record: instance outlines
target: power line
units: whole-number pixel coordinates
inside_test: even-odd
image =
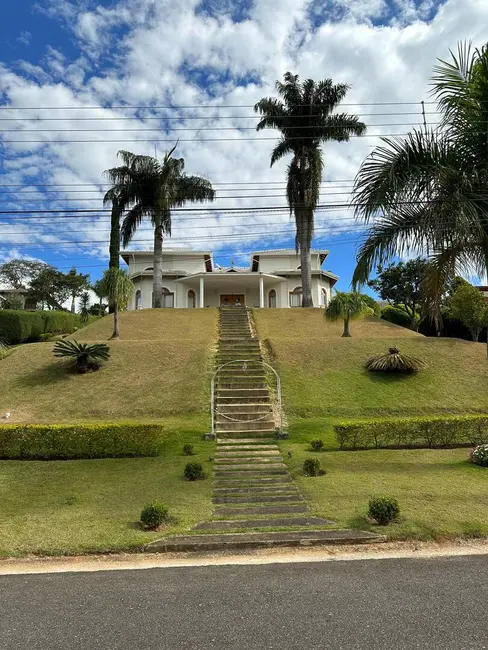
[[[74,187],[85,186],[92,187],[99,183],[92,183],[55,184],[41,183],[36,184],[32,183],[16,184],[0,184],[0,187],[46,187]],[[242,182],[236,181],[234,182],[212,182],[212,185],[232,185],[234,186],[245,185],[280,184],[286,186],[286,181],[254,181]],[[321,181],[321,184],[336,183],[353,183],[355,179],[350,179],[348,180],[325,180]],[[101,186],[104,185],[111,188],[111,184],[107,182],[108,183],[100,183]]]
[[[202,104],[200,105],[124,105],[100,106],[7,106],[0,106],[0,110],[99,110],[160,110],[158,109],[171,110],[201,109],[208,108],[212,109],[229,108],[254,108],[255,104],[239,104],[235,105],[229,104]],[[391,106],[396,105],[407,106],[420,105],[421,101],[405,102],[394,101],[392,102],[372,102],[340,103],[340,107],[351,106]],[[291,108],[303,106],[315,106],[315,104],[299,104],[288,106]],[[435,101],[427,101],[424,105],[437,105]],[[336,106],[336,102],[329,104]]]

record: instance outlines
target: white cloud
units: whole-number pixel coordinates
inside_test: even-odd
[[[121,147],[152,155],[156,144],[159,155],[179,138],[178,153],[186,159],[188,173],[204,175],[218,185],[217,207],[234,208],[273,205],[283,207],[280,213],[219,214],[197,215],[191,212],[174,214],[173,245],[192,245],[221,250],[248,250],[257,240],[277,244],[285,231],[293,232],[282,191],[286,162],[269,169],[269,155],[274,141],[247,138],[276,138],[276,133],[241,130],[256,125],[251,106],[263,95],[274,94],[274,82],[287,70],[315,78],[329,77],[353,85],[345,103],[362,103],[343,110],[360,113],[370,125],[369,134],[406,131],[420,120],[420,115],[392,116],[388,114],[420,112],[418,101],[427,97],[429,75],[437,56],[445,56],[459,39],[471,39],[478,45],[483,42],[488,14],[486,0],[449,0],[434,13],[434,0],[396,0],[397,10],[395,19],[384,0],[336,0],[327,17],[317,12],[318,3],[307,0],[254,0],[238,23],[232,21],[230,4],[205,12],[197,0],[163,1],[123,0],[111,6],[53,0],[43,10],[63,23],[78,44],[79,57],[68,61],[60,47],[49,47],[40,62],[20,62],[16,69],[0,64],[0,93],[13,108],[31,106],[32,110],[10,110],[9,116],[23,121],[8,123],[17,133],[2,134],[5,156],[1,183],[25,184],[32,194],[12,194],[9,205],[45,206],[101,209],[103,170],[116,164],[116,153]],[[68,263],[71,255],[107,257],[108,214],[97,214],[90,218],[58,220],[61,228],[42,220],[16,221],[16,233],[3,240],[14,246],[26,239],[39,244],[86,241],[95,243],[60,245]],[[377,139],[370,137],[324,147],[328,180],[351,180]],[[357,232],[349,210],[317,212],[317,234]],[[340,203],[347,202],[350,183],[329,186],[323,200]],[[206,106],[199,109],[117,109],[103,106],[106,105]],[[144,249],[151,246],[150,226],[144,226],[137,237]],[[39,182],[65,185],[53,194],[32,185]],[[365,106],[377,102],[418,102],[411,105]],[[254,190],[235,189],[235,183],[255,183]],[[261,182],[273,181],[275,189],[258,189]],[[227,131],[194,131],[202,127],[231,129]],[[254,238],[231,238],[261,232]],[[63,107],[47,111],[37,110],[44,107]],[[179,118],[166,122],[155,117]],[[344,10],[341,21],[332,19]],[[399,123],[404,126],[372,126]],[[11,223],[1,230],[13,231]],[[374,25],[383,18],[385,26]],[[132,129],[157,129],[142,132]]]

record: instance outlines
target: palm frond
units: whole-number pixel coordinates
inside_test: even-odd
[[[271,155],[270,168],[278,161],[286,155],[293,152],[293,146],[289,139],[282,138],[276,145],[273,150]]]
[[[354,320],[360,318],[371,311],[368,305],[362,295],[356,292],[347,293],[343,292],[338,292],[331,300],[327,308],[324,313],[324,318],[329,321],[335,321],[345,319]]]
[[[368,359],[365,365],[366,369],[373,372],[398,373],[405,373],[405,374],[417,372],[426,367],[425,363],[418,358],[400,353],[399,349],[395,347],[390,347],[388,353],[375,355]]]
[[[275,98],[264,98],[257,102],[254,107],[254,112],[259,113],[263,116],[256,127],[257,132],[266,128],[273,128],[282,129],[286,124],[286,120],[288,116],[287,112],[282,102]]]

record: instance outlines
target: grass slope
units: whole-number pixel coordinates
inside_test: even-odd
[[[121,340],[109,342],[111,358],[99,372],[83,375],[67,372],[67,363],[52,356],[53,343],[29,344],[15,348],[8,357],[0,361],[0,412],[11,411],[11,422],[66,422],[92,420],[157,419],[176,414],[201,413],[207,406],[207,396],[213,346],[217,338],[217,310],[147,310],[121,314]],[[87,341],[106,341],[111,333],[111,317],[107,316],[77,333],[74,338]]]
[[[320,310],[255,310],[255,320],[260,337],[269,339],[271,352],[275,357],[274,362],[282,378],[285,410],[291,417],[364,417],[376,415],[412,415],[447,412],[488,412],[488,368],[485,345],[460,340],[428,338],[373,317],[351,324],[352,338],[343,340],[341,325],[326,323]],[[373,354],[385,351],[392,345],[397,345],[402,352],[419,357],[427,363],[427,369],[414,376],[383,376],[365,371],[363,367],[365,360]]]

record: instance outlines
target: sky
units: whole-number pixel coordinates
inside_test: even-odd
[[[176,154],[185,159],[187,173],[208,177],[218,194],[214,204],[183,209],[173,215],[173,235],[164,245],[213,251],[216,263],[246,265],[252,250],[294,247],[294,225],[287,210],[284,192],[287,160],[270,167],[269,156],[278,133],[271,130],[255,133],[257,119],[252,107],[261,97],[274,95],[275,82],[287,71],[317,80],[328,78],[351,86],[341,110],[359,115],[368,127],[366,136],[324,146],[325,173],[316,218],[315,248],[331,250],[324,268],[340,276],[338,289],[348,289],[364,225],[355,220],[350,206],[352,182],[364,158],[379,144],[381,135],[404,134],[422,122],[421,101],[425,101],[427,124],[437,124],[438,114],[429,97],[429,79],[437,58],[446,58],[462,39],[481,47],[487,38],[488,2],[484,0],[123,0],[111,2],[104,0],[16,0],[3,6],[0,27],[0,263],[18,257],[40,259],[66,271],[73,266],[97,279],[108,263],[109,213],[101,201],[108,186],[102,171],[117,165],[117,150],[161,156],[178,142]],[[151,249],[152,237],[149,225],[140,228],[130,248]]]

